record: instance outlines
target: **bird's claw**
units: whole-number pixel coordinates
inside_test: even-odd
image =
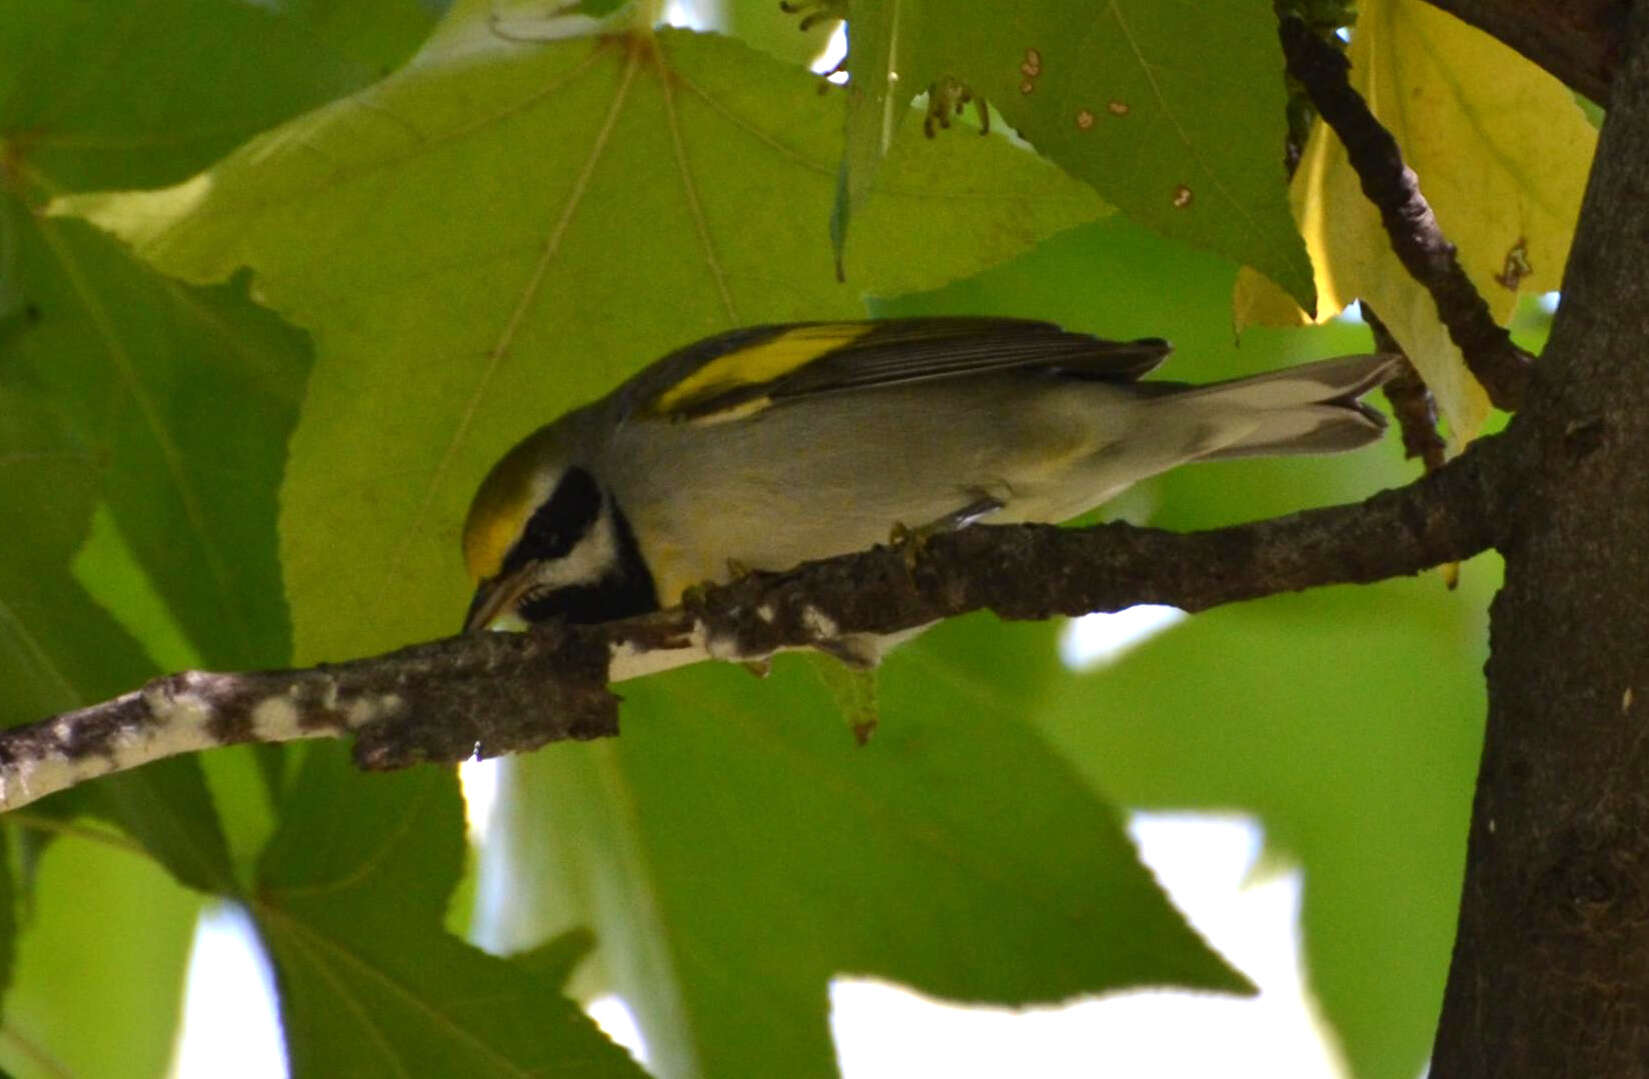
[[[972,500],[955,510],[913,530],[899,521],[894,524],[890,533],[890,545],[903,553],[908,568],[913,569],[926,543],[936,535],[960,530],[1004,508],[1006,504],[1002,499],[980,490],[971,491]]]

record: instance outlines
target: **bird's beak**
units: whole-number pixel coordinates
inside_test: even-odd
[[[533,565],[529,564],[510,576],[489,578],[479,585],[472,599],[465,621],[464,632],[493,628],[513,630],[524,628],[525,623],[516,614],[519,601],[534,583]],[[506,624],[498,625],[503,620]]]

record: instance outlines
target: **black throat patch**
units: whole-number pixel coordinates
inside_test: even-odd
[[[529,600],[520,607],[520,617],[533,624],[559,619],[576,624],[591,624],[609,621],[658,610],[659,606],[655,582],[642,557],[631,526],[618,504],[609,499],[617,551],[617,562],[599,581],[562,587]],[[597,503],[579,534],[580,539],[599,518],[599,497]],[[574,469],[588,479],[588,474]]]

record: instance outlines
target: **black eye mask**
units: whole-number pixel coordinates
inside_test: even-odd
[[[629,522],[617,505],[613,503],[612,511],[618,558],[610,571],[595,583],[565,586],[528,599],[519,608],[519,615],[530,624],[558,619],[581,624],[600,623],[656,610],[660,607],[654,580],[643,559]]]
[[[507,577],[530,562],[552,560],[566,555],[587,535],[598,519],[602,502],[601,492],[589,471],[575,466],[564,474],[550,499],[536,509],[529,519],[521,537],[506,556],[499,574]]]

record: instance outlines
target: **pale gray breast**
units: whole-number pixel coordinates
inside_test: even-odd
[[[667,603],[679,584],[724,578],[729,557],[754,568],[773,569],[885,542],[895,522],[917,528],[955,511],[983,491],[1008,502],[998,520],[1063,519],[1087,509],[1132,479],[1106,476],[1106,450],[1132,424],[1141,406],[1135,393],[1112,384],[1008,375],[840,394],[771,409],[751,417],[712,425],[642,420],[619,426],[598,469],[629,516]]]

